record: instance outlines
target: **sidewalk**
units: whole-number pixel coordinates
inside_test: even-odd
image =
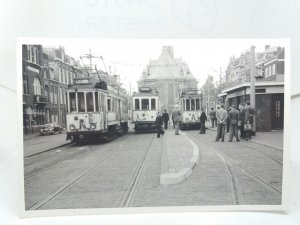
[[[27,136],[29,135],[24,135],[23,141],[24,147],[24,157],[48,150],[64,146],[69,144],[72,142],[66,140],[66,135],[67,134],[63,133],[62,134],[52,135],[47,135],[43,136],[39,135],[33,135]]]
[[[281,130],[279,131],[261,132],[256,132],[256,135],[251,137],[250,141],[273,148],[281,150],[283,150],[283,131]],[[216,127],[212,128],[209,126],[208,125],[207,129],[216,131]],[[229,135],[229,133],[224,134],[227,135]]]
[[[175,135],[175,132],[173,128],[168,128],[170,129],[165,130],[165,135],[161,136],[162,142],[162,152],[161,169],[160,184],[163,185],[177,184],[183,181],[192,174],[192,170],[198,162],[199,158],[199,150],[196,144],[187,137],[184,132],[180,132],[180,135]]]

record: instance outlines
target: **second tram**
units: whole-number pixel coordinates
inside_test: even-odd
[[[133,94],[132,99],[133,97],[133,99],[132,122],[135,124],[134,128],[136,133],[140,132],[155,131],[156,131],[156,119],[157,113],[161,111],[160,108],[160,103],[158,93],[154,91],[153,91],[150,87],[146,86],[140,88],[138,93]]]

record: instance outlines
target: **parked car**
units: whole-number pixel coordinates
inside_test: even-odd
[[[54,123],[48,123],[50,124],[45,124],[45,125],[41,130],[40,128],[40,133],[41,135],[45,135],[52,134],[50,135],[57,134],[61,134],[63,130],[59,125],[60,124]]]

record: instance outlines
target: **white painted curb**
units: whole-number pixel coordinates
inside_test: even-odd
[[[192,169],[198,164],[199,160],[199,149],[197,145],[191,140],[182,132],[181,132],[188,141],[189,141],[193,148],[193,155],[191,159],[190,160],[190,166],[186,168],[181,169],[178,173],[169,173],[161,174],[160,177],[160,184],[164,186],[170,185],[173,184],[177,184],[182,182],[186,180],[192,173]]]

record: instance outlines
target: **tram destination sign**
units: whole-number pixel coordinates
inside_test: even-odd
[[[73,80],[74,84],[80,85],[87,84],[92,84],[91,78],[76,78]]]

